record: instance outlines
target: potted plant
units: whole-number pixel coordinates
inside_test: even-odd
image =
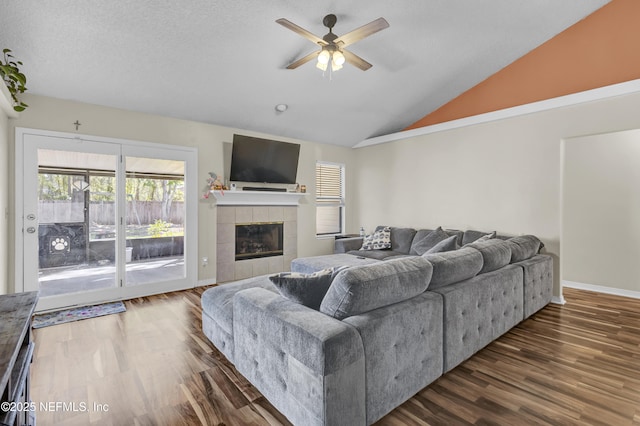
[[[11,50],[5,48],[3,51],[3,58],[0,58],[0,74],[11,96],[14,103],[13,109],[18,112],[24,111],[28,105],[18,99],[18,94],[22,94],[27,90],[26,85],[26,76],[20,71],[19,66],[23,65],[21,61],[16,61],[11,53]]]

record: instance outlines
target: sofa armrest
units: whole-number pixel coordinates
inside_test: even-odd
[[[352,250],[358,250],[362,247],[363,237],[352,237],[348,238],[343,238],[335,240],[334,245],[334,253],[346,253]]]
[[[294,424],[319,425],[366,425],[364,348],[359,333],[354,327],[261,288],[253,288],[238,292],[233,299],[233,325],[235,361],[236,368],[280,411]]]

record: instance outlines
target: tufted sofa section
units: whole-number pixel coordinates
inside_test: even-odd
[[[443,296],[444,350],[444,371],[447,372],[468,358],[520,322],[523,318],[523,268],[514,265],[510,265],[495,271],[478,275],[470,279],[433,290]]]
[[[458,250],[421,256],[408,256],[381,261],[350,256],[353,264],[337,274],[317,311],[296,303],[282,296],[266,275],[212,288],[202,294],[203,328],[207,336],[251,383],[281,412],[294,424],[315,425],[361,425],[374,423],[422,389],[551,301],[553,260],[550,256],[537,254],[541,242],[532,235],[509,239],[474,242]],[[344,254],[314,258],[314,262],[299,265],[331,267],[344,258]]]
[[[252,288],[238,292],[233,301],[234,320],[233,329],[235,344],[235,366],[266,398],[294,424],[307,425],[362,425],[366,416],[365,407],[365,364],[363,344],[358,332],[353,326],[298,304],[262,288]]]
[[[201,303],[203,310],[203,332],[225,356],[228,360],[234,363],[233,313],[233,299],[236,293],[245,289],[259,287],[278,294],[276,287],[268,280],[263,277],[255,277],[235,282],[233,285],[215,287],[215,291],[208,291],[202,294]]]
[[[528,318],[552,301],[552,286],[548,284],[553,283],[553,262],[551,256],[547,255],[538,255],[514,264],[522,267],[524,276],[524,318]]]
[[[387,306],[362,314],[346,318],[344,322],[354,326],[362,338],[365,356],[366,423],[371,424],[378,420],[432,382],[442,374],[443,356],[442,300],[439,294],[429,292],[424,293],[405,301]]]

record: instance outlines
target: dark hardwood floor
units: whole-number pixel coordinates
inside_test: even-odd
[[[127,312],[35,330],[36,349],[32,371],[32,398],[37,406],[37,425],[269,425],[290,424],[234,368],[209,342],[201,330],[200,296],[204,288],[126,301]],[[502,425],[547,424],[640,425],[640,300],[570,289],[565,289],[566,306],[550,305],[420,392],[380,421],[379,425],[451,425],[455,424]]]

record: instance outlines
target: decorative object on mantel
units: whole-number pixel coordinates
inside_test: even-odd
[[[18,99],[18,94],[22,94],[27,90],[26,83],[26,76],[18,68],[24,64],[20,61],[15,61],[10,49],[4,48],[3,53],[4,59],[0,58],[0,74],[11,96],[14,103],[13,108],[16,112],[21,112],[25,110],[28,105]]]
[[[224,197],[224,191],[229,189],[222,183],[221,177],[220,179],[215,172],[208,172],[209,176],[207,179],[207,187],[203,195],[203,199],[208,199],[211,191],[215,190],[219,190]]]

